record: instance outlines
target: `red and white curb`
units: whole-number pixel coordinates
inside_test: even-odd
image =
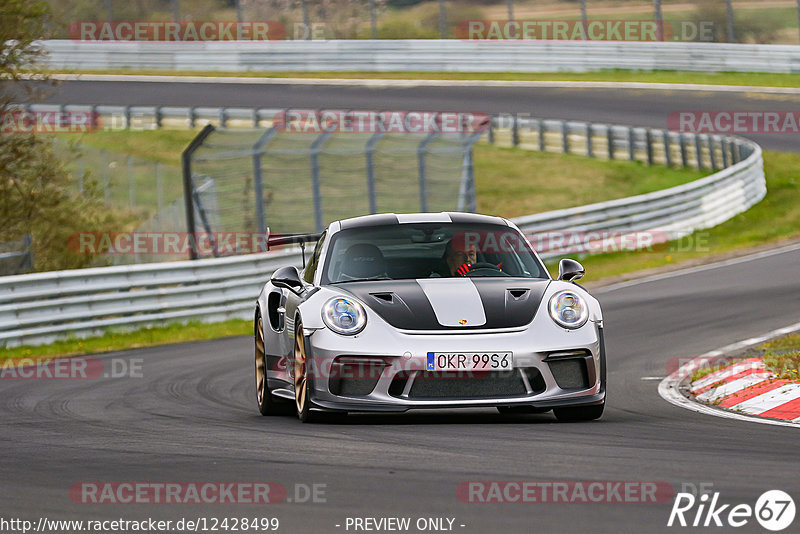
[[[694,398],[687,398],[679,389],[696,370],[713,364],[713,360],[783,335],[800,330],[800,322],[789,326],[774,330],[762,336],[745,340],[707,353],[695,358],[661,381],[658,391],[661,397],[674,405],[710,415],[775,425],[800,427],[800,383],[776,378],[774,374],[766,371],[763,360],[756,358],[750,358],[725,367],[689,384],[689,390]]]

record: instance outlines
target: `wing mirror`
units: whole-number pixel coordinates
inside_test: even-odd
[[[295,293],[300,293],[304,286],[303,282],[301,281],[299,273],[296,267],[292,266],[285,266],[275,271],[270,278],[271,283],[276,287],[287,289]]]
[[[559,263],[559,271],[558,280],[568,281],[569,282],[577,280],[581,278],[585,275],[585,268],[578,262],[571,259],[562,259]]]

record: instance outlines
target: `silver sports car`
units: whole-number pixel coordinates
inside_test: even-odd
[[[558,279],[553,280],[535,251],[513,223],[503,218],[463,213],[426,213],[418,214],[379,214],[332,222],[322,234],[279,237],[282,243],[317,243],[302,272],[292,266],[277,269],[261,291],[255,311],[255,365],[258,408],[263,415],[285,412],[281,407],[293,403],[301,421],[308,422],[336,412],[403,412],[410,409],[495,407],[502,413],[540,413],[552,410],[560,422],[598,419],[604,410],[606,374],[602,313],[598,301],[574,281],[584,275],[583,267],[573,260],[561,260]]]

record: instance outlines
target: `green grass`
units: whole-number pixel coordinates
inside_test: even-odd
[[[75,141],[80,144],[107,151],[129,155],[139,158],[174,166],[180,166],[180,156],[183,150],[199,132],[199,128],[195,130],[101,130],[94,132],[77,135],[73,134],[61,134],[62,138]]]
[[[25,358],[38,359],[100,353],[146,347],[252,334],[252,320],[233,319],[224,322],[212,323],[190,322],[186,324],[175,323],[166,326],[142,328],[133,331],[109,330],[102,336],[81,339],[70,338],[48,345],[5,348],[0,355],[0,360]]]
[[[165,76],[203,76],[226,77],[242,76],[260,78],[309,78],[313,79],[332,78],[355,79],[467,80],[532,81],[590,81],[729,85],[800,88],[800,74],[723,72],[710,73],[672,71],[651,71],[607,70],[579,73],[561,72],[539,73],[522,73],[504,72],[490,73],[482,72],[468,73],[411,71],[395,72],[329,71],[305,72],[301,71],[269,72],[254,71],[232,72],[206,71],[182,71],[127,69],[119,69],[111,71],[96,70],[74,71],[52,71],[70,74],[117,74]]]
[[[568,207],[577,206],[656,191],[698,179],[707,174],[693,170],[674,169],[658,166],[650,167],[639,162],[598,160],[576,155],[545,153],[519,148],[507,148],[478,143],[474,150],[475,171],[478,212],[513,217]]]
[[[713,228],[696,232],[690,236],[646,251],[600,254],[579,259],[587,269],[586,281],[590,283],[637,272],[646,269],[661,268],[690,261],[705,261],[741,250],[768,244],[774,244],[800,238],[800,190],[800,154],[765,151],[764,158],[768,192],[766,198],[748,210]],[[554,269],[554,263],[550,262],[550,268]]]
[[[760,347],[765,351],[764,359],[767,369],[776,374],[778,378],[800,381],[800,334],[791,334],[766,343]]]

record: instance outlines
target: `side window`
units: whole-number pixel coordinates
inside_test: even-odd
[[[324,241],[325,237],[325,233],[323,233],[318,242],[314,250],[313,254],[308,263],[303,275],[304,280],[308,283],[313,283],[314,276],[318,266],[319,259]]]

